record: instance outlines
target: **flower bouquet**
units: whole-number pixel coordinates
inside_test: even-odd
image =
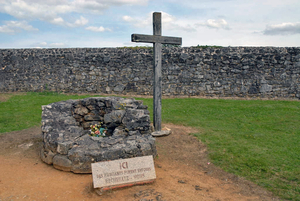
[[[107,129],[106,128],[102,128],[101,125],[101,123],[93,125],[90,126],[91,129],[90,130],[90,135],[96,137],[105,137],[107,132]]]

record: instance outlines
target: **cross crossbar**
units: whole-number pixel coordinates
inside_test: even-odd
[[[136,34],[132,34],[131,36],[132,42],[137,42],[154,43],[168,44],[181,45],[182,43],[182,38],[176,37],[162,36],[156,35],[152,35]]]

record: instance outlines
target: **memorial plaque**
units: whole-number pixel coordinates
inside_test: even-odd
[[[96,163],[92,163],[92,170],[93,182],[94,188],[101,188],[119,186],[126,186],[131,184],[140,183],[146,183],[155,180],[156,176],[154,165],[153,156],[149,155],[150,156],[145,156],[126,159],[121,159],[117,160],[100,162]]]

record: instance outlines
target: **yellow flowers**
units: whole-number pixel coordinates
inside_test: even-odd
[[[119,105],[121,106],[115,109],[121,110],[125,110],[125,107],[128,105],[126,103],[122,103]]]

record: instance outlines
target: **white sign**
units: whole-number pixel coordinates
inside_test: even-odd
[[[145,156],[126,159],[122,159],[110,161],[105,161],[96,163],[92,163],[92,172],[94,188],[98,188],[114,186],[118,185],[135,183],[140,182],[145,182],[153,180],[157,177],[156,176],[154,165],[153,156],[149,155],[150,156]]]

